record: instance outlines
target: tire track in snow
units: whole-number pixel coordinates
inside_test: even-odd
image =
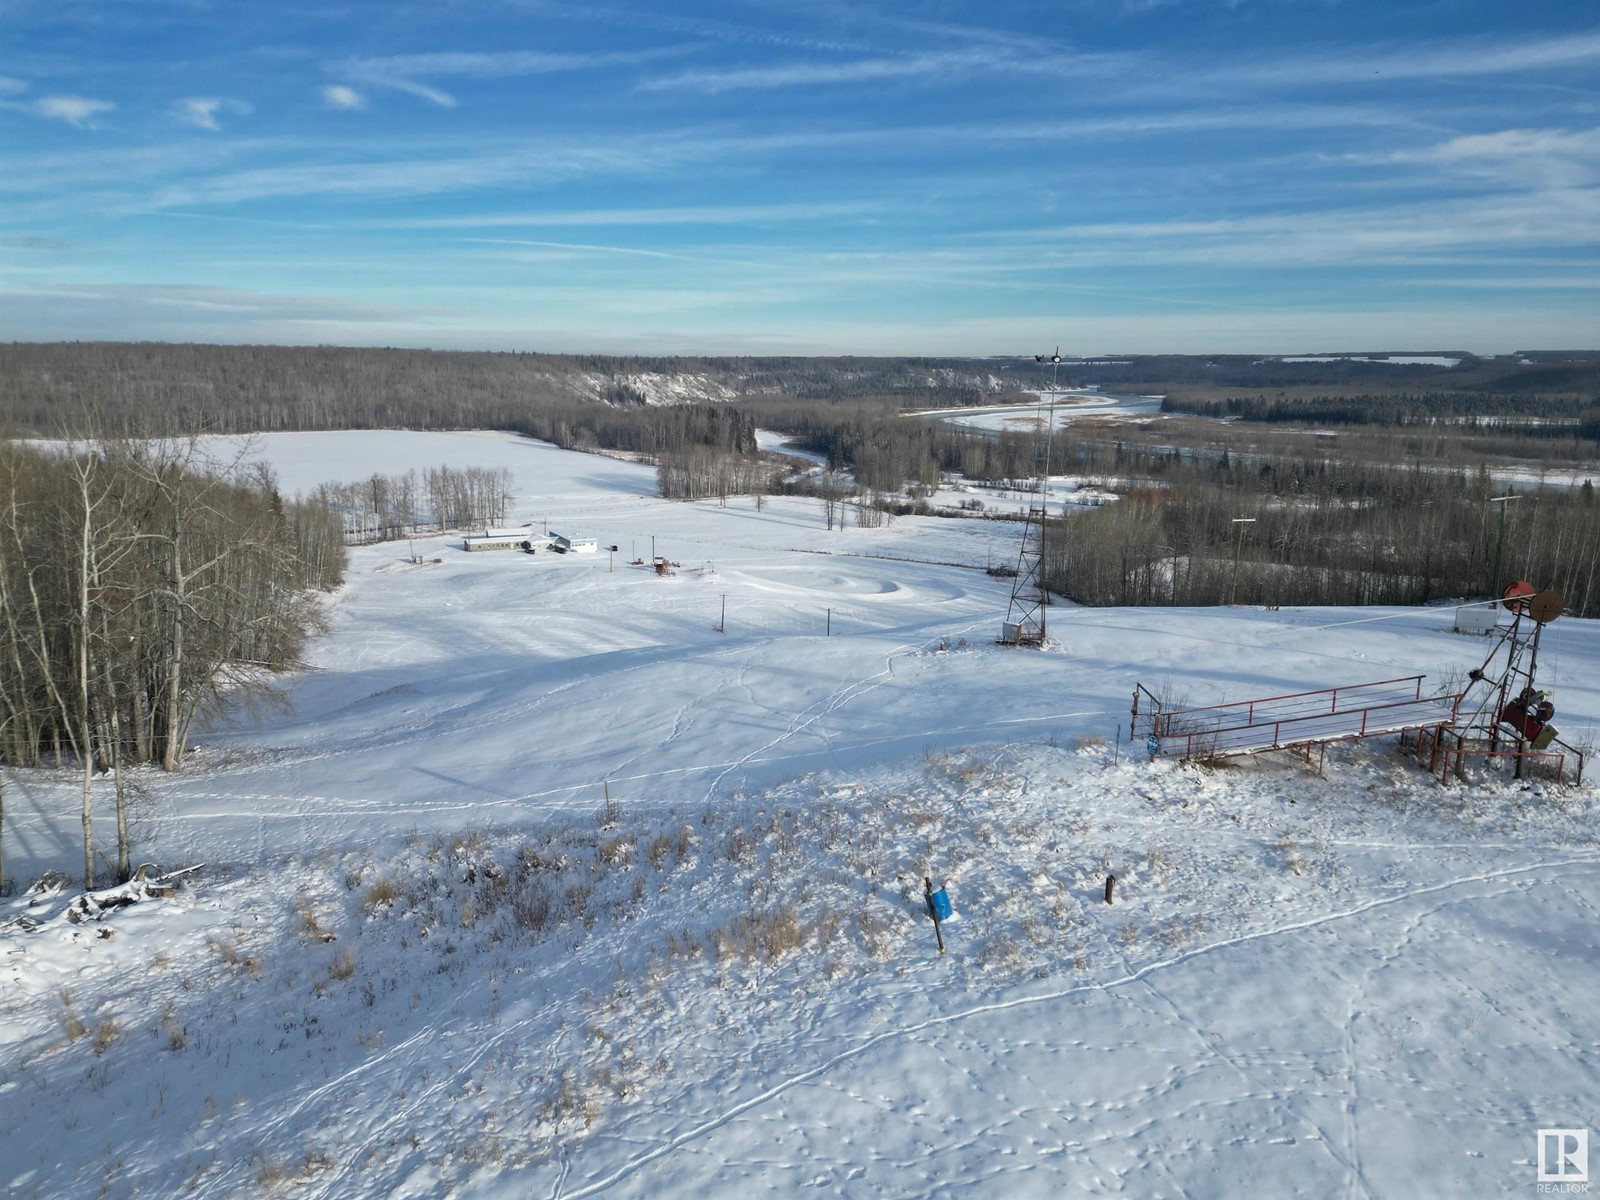
[[[793,1088],[823,1076],[836,1067],[882,1045],[984,1015],[1031,1007],[1093,992],[1110,992],[1144,980],[1151,975],[1225,949],[1348,920],[1376,910],[1475,884],[1526,876],[1538,871],[1564,867],[1600,868],[1600,858],[1585,857],[1546,861],[1455,878],[1300,921],[1240,935],[1150,963],[1116,979],[975,1006],[877,1034],[838,1053],[813,1068],[795,1074],[615,1168],[610,1173],[571,1192],[563,1191],[559,1179],[551,1200],[578,1200],[604,1192],[649,1164],[722,1127]]]

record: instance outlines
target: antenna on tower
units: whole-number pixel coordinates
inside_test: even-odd
[[[1052,365],[1048,405],[1041,395],[1039,422],[1044,426],[1045,434],[1042,444],[1036,442],[1036,493],[1027,511],[1007,615],[1002,625],[999,643],[1003,645],[1038,646],[1045,644],[1047,628],[1046,610],[1050,602],[1044,576],[1044,562],[1048,523],[1048,486],[1051,449],[1054,428],[1058,370],[1062,360],[1058,346],[1052,355],[1034,355],[1036,363]]]

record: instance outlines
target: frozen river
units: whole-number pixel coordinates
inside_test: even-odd
[[[1059,428],[1086,417],[1132,419],[1158,414],[1164,397],[1157,395],[1119,395],[1079,389],[1042,393],[1035,403],[941,409],[918,412],[917,417],[941,419],[964,428],[986,432],[1015,431],[1031,431],[1044,428],[1048,412],[1053,410],[1055,427]]]

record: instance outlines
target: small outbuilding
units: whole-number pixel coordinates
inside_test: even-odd
[[[560,553],[593,554],[598,552],[598,543],[596,538],[579,538],[551,533],[550,538],[552,543],[551,548]]]

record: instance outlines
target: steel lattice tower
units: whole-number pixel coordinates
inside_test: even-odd
[[[1053,364],[1049,405],[1041,404],[1041,421],[1045,422],[1045,438],[1036,451],[1036,494],[1027,512],[1007,615],[1001,629],[1000,644],[1040,646],[1045,642],[1047,629],[1046,609],[1049,603],[1044,577],[1044,561],[1048,524],[1048,481],[1057,389],[1057,375],[1061,358],[1058,347],[1053,356],[1035,355],[1036,362]]]

